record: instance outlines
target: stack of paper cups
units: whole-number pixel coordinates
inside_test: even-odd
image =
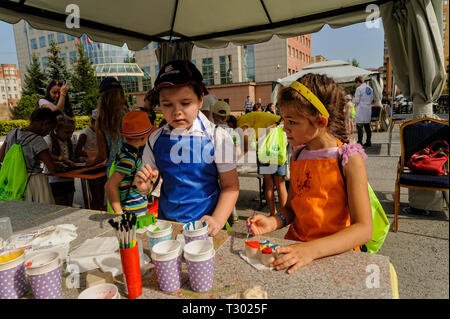
[[[196,240],[189,243],[184,246],[184,257],[186,261],[189,279],[192,290],[196,292],[205,292],[210,290],[213,286],[214,274],[214,258],[215,252],[213,244],[208,240]]]
[[[16,299],[21,297],[25,294],[26,290],[26,283],[25,268],[24,264],[25,260],[25,255],[23,250],[19,249],[18,250],[6,251],[0,254],[0,299]]]
[[[173,239],[172,238],[172,226],[170,223],[159,220],[153,225],[150,225],[147,229],[147,234],[149,245],[150,254],[152,253],[152,249],[154,245],[160,242]]]
[[[153,247],[151,256],[154,264],[158,279],[160,289],[165,292],[172,292],[180,288],[182,279],[181,275],[182,273],[182,251],[180,242],[176,240],[168,240],[157,243]]]
[[[25,261],[26,273],[32,288],[33,293],[36,299],[62,299],[62,268],[61,270],[62,261],[57,252],[46,252],[44,253],[40,253],[29,258]]]
[[[207,240],[208,238],[208,226],[206,222],[202,221],[193,221],[195,222],[190,222],[184,225],[183,230],[183,234],[185,241],[186,244],[192,241],[197,240]]]

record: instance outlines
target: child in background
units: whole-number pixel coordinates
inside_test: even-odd
[[[91,116],[90,121],[90,125],[81,132],[79,136],[75,151],[77,157],[89,159],[95,158],[97,153],[97,136],[95,130],[96,122],[98,114],[98,110],[94,109]],[[104,203],[105,193],[104,186],[107,180],[106,175],[97,179],[88,179],[89,189],[91,194],[90,201],[90,206],[92,210],[104,210]]]
[[[352,101],[353,98],[351,94],[349,94],[345,96],[346,102],[344,109],[345,117],[345,122],[347,130],[347,134],[349,135],[353,134],[354,129],[355,105]]]
[[[367,176],[364,160],[366,156],[361,146],[355,143],[349,143],[346,132],[343,112],[345,102],[343,89],[327,76],[308,73],[287,87],[281,89],[278,95],[278,103],[284,122],[284,127],[288,140],[295,149],[291,160],[291,180],[287,204],[274,216],[269,217],[257,215],[247,220],[247,225],[251,225],[251,232],[255,235],[260,235],[277,230],[290,224],[290,227],[284,238],[302,242],[278,248],[276,252],[283,255],[270,264],[278,270],[288,268],[288,273],[292,273],[313,260],[355,249],[371,240],[372,226],[372,216],[367,184]],[[339,164],[342,163],[342,174]]]
[[[136,175],[135,183],[139,190],[146,193],[151,191],[150,181],[160,173],[162,180],[158,214],[158,218],[185,223],[198,220],[205,221],[208,225],[209,235],[214,236],[224,227],[237,201],[239,190],[239,183],[236,168],[234,161],[228,162],[220,156],[235,152],[231,136],[221,127],[215,127],[200,110],[203,102],[202,76],[200,72],[190,61],[185,60],[171,61],[160,69],[153,92],[159,103],[162,112],[167,123],[152,134],[144,150],[143,159],[145,164]],[[224,144],[226,152],[222,152]]]
[[[212,116],[215,123],[217,127],[221,127],[225,129],[231,135],[233,143],[235,146],[235,152],[233,155],[233,160],[237,162],[240,155],[240,147],[238,143],[238,134],[234,132],[234,130],[229,128],[227,122],[230,116],[231,110],[229,104],[223,101],[218,101],[213,108],[213,112]],[[236,207],[234,207],[232,213],[231,217],[228,221],[231,225],[238,220],[238,216],[236,211]]]
[[[0,150],[0,162],[3,162],[4,157],[12,145],[17,143],[21,144],[25,162],[27,167],[27,170],[30,175],[26,190],[24,200],[26,201],[51,204],[55,203],[48,181],[47,176],[42,173],[41,163],[43,162],[50,172],[55,172],[64,169],[62,165],[57,163],[51,158],[48,146],[43,137],[49,134],[56,126],[56,114],[51,110],[47,108],[38,108],[31,114],[29,127],[23,128],[12,129],[8,134]]]
[[[79,135],[78,141],[76,146],[75,153],[77,157],[93,157],[97,150],[97,141],[95,129],[96,122],[98,113],[98,109],[93,109],[90,119],[90,125],[84,129],[82,131]]]
[[[72,136],[75,129],[75,121],[71,118],[62,114],[57,116],[57,124],[55,129],[51,131],[49,135],[44,138],[47,143],[50,150],[50,155],[53,161],[61,162],[65,167],[73,167],[75,164],[76,158],[72,141]],[[49,176],[49,181],[55,201],[56,205],[72,206],[75,191],[74,180],[75,179],[56,176]],[[49,168],[46,168],[45,172],[49,172]]]
[[[152,130],[152,126],[146,112],[142,111],[131,111],[124,116],[120,133],[125,139],[125,141],[116,157],[114,171],[106,183],[105,188],[107,196],[112,208],[116,214],[120,214],[124,212],[136,214],[139,217],[145,215],[148,210],[148,201],[147,196],[139,193],[134,182],[135,173],[142,167],[142,156],[138,149],[145,145]]]

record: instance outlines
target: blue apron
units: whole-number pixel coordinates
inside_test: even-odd
[[[158,218],[185,223],[198,220],[205,215],[212,215],[217,204],[220,191],[218,180],[218,173],[216,165],[213,159],[214,153],[214,147],[200,118],[197,116],[205,136],[178,136],[176,139],[163,131],[154,145],[153,152],[157,166],[163,179],[159,201]],[[171,151],[177,155],[175,161],[171,161]]]

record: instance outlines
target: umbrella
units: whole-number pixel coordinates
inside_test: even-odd
[[[446,75],[444,64],[444,60],[442,36],[442,0],[402,0],[381,5],[381,11],[384,27],[388,30],[385,34],[391,57],[396,83],[406,98],[413,101],[413,118],[420,118],[426,116],[433,116],[433,101],[438,99],[445,85]]]

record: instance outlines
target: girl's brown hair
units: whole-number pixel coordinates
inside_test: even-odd
[[[345,126],[345,122],[344,107],[346,102],[344,96],[345,96],[345,92],[341,86],[336,83],[333,79],[323,75],[309,73],[296,80],[309,89],[323,104],[329,112],[328,124],[327,126],[331,133],[338,138],[339,138],[342,143],[347,143],[349,142]],[[306,99],[298,92],[294,89],[289,87],[283,87],[279,92],[277,98],[277,105],[283,107],[283,105],[294,105],[299,114],[307,116],[317,116],[321,113]]]
[[[46,90],[46,93],[44,97],[46,100],[55,102],[55,106],[58,102],[58,101],[53,100],[50,94],[51,89],[55,86],[59,86],[60,87],[64,85],[63,81],[60,81],[53,79],[48,83]],[[65,114],[70,117],[74,117],[74,114],[71,102],[70,101],[69,94],[67,94],[65,98],[64,111]]]
[[[58,141],[59,139],[55,132],[56,129],[57,130],[63,128],[67,126],[72,126],[75,130],[75,120],[63,114],[59,114],[61,115],[57,115],[56,119],[57,121],[55,130],[51,131],[49,135],[52,143],[52,146],[51,153],[55,155],[60,156],[61,154],[61,150],[60,145]],[[73,145],[71,141],[63,141],[66,143],[67,142],[68,147],[69,151],[69,159],[73,159],[74,158],[74,154]]]
[[[102,92],[98,99],[97,107],[98,111],[97,124],[101,131],[111,137],[114,142],[118,142],[120,135],[119,131],[121,127],[121,123],[124,113],[124,107],[126,104],[126,100],[125,95],[123,89],[119,88],[113,88]]]

